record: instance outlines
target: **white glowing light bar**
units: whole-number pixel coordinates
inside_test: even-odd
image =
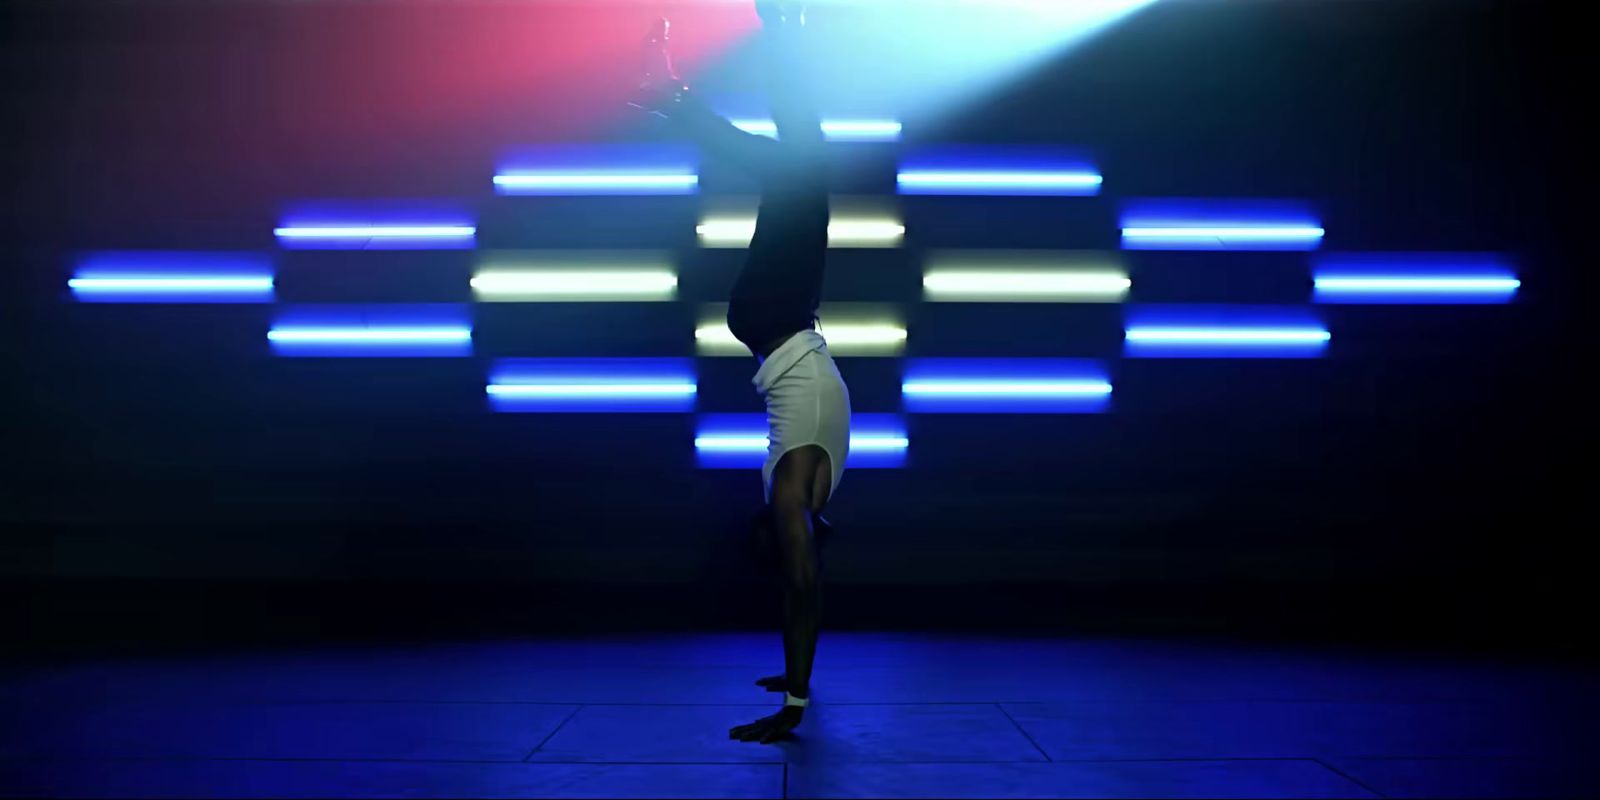
[[[514,270],[481,272],[471,278],[470,284],[478,294],[487,298],[571,299],[602,300],[672,299],[678,284],[677,276],[670,271],[568,270]]]
[[[906,234],[905,226],[899,220],[866,218],[835,218],[828,226],[829,245],[835,247],[897,247]],[[757,228],[755,215],[748,216],[708,218],[699,224],[696,229],[702,244],[709,247],[748,247]]]
[[[1188,343],[1203,344],[1271,345],[1324,343],[1330,341],[1331,335],[1327,330],[1307,329],[1265,329],[1221,328],[1128,328],[1125,333],[1127,341],[1136,342],[1182,344]]]
[[[462,238],[475,236],[476,230],[474,226],[420,226],[305,226],[277,227],[274,232],[277,237],[288,239],[342,239],[365,238]]]
[[[902,451],[907,449],[909,445],[909,439],[902,436],[860,435],[851,435],[850,440],[850,446],[853,451],[862,452],[881,452]]]
[[[626,190],[631,189],[656,191],[665,190],[689,190],[698,186],[698,176],[694,174],[642,174],[638,175],[570,174],[502,174],[493,176],[494,185],[505,189],[524,190]]]
[[[1513,278],[1419,277],[1316,277],[1313,282],[1318,292],[1348,292],[1371,293],[1392,292],[1405,294],[1423,292],[1464,293],[1484,293],[1497,294],[1515,291],[1521,286],[1520,280]]]
[[[272,342],[295,343],[321,343],[404,344],[462,343],[471,341],[471,329],[467,328],[277,328],[269,331],[268,338]]]
[[[769,439],[765,436],[707,436],[695,438],[696,449],[728,451],[766,450],[769,446]]]
[[[1052,299],[1070,299],[1086,297],[1119,298],[1127,294],[1132,282],[1127,275],[1113,272],[1035,271],[1024,272],[935,270],[925,274],[923,284],[929,299],[935,300],[1024,298],[1045,300]]]
[[[823,120],[822,125],[824,136],[829,139],[844,141],[894,141],[900,137],[903,127],[900,122],[889,120]],[[772,137],[777,135],[777,128],[774,121],[761,119],[736,119],[731,122],[740,129],[753,134]]]
[[[769,439],[765,436],[704,436],[696,438],[695,445],[698,450],[717,452],[742,452],[765,451],[769,448]],[[908,450],[909,439],[902,436],[852,434],[850,438],[850,449],[855,452],[888,452]]]
[[[899,187],[911,189],[993,189],[1046,190],[1080,190],[1096,188],[1103,184],[1103,176],[1088,172],[1019,172],[983,171],[905,171],[898,174]]]
[[[487,394],[500,398],[622,398],[645,397],[686,397],[696,395],[697,387],[692,383],[637,383],[628,384],[492,384],[487,387]]]
[[[152,292],[165,294],[188,291],[208,292],[241,292],[256,293],[273,290],[274,280],[271,276],[253,277],[154,277],[91,278],[73,278],[68,280],[69,287],[76,291]]]
[[[1099,381],[1008,381],[1002,382],[980,381],[944,381],[940,382],[912,382],[902,385],[903,394],[913,396],[966,397],[1036,397],[1103,396],[1110,395],[1113,389],[1110,383]]]
[[[908,337],[906,329],[894,325],[846,324],[827,324],[820,329],[829,344],[843,347],[877,345],[892,345],[905,342]],[[698,342],[708,345],[738,347],[743,347],[725,325],[709,325],[696,329],[695,336]]]

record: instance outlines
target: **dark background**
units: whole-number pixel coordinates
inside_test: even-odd
[[[3,154],[4,408],[0,410],[0,562],[12,618],[32,641],[59,645],[107,636],[300,634],[756,624],[769,615],[743,560],[738,536],[759,497],[755,474],[695,470],[691,415],[552,417],[488,414],[481,390],[490,355],[685,355],[697,303],[722,299],[738,254],[692,247],[693,198],[550,203],[488,194],[496,156],[516,144],[594,135],[595,105],[579,80],[518,89],[514,75],[481,76],[515,45],[517,24],[537,29],[552,6],[494,3],[11,3],[0,14],[7,115]],[[1174,628],[1569,648],[1583,576],[1575,520],[1593,477],[1563,464],[1587,448],[1569,329],[1582,255],[1557,245],[1570,207],[1555,178],[1578,169],[1559,149],[1576,102],[1555,3],[1460,0],[1241,2],[1168,0],[953,116],[906,119],[908,143],[1062,143],[1093,152],[1108,184],[1102,198],[1031,201],[905,199],[912,239],[902,251],[841,255],[832,262],[828,299],[904,302],[913,356],[1067,355],[1110,358],[1118,394],[1112,414],[1062,417],[911,416],[911,468],[850,473],[830,511],[840,531],[829,552],[830,619],[842,626]],[[681,250],[684,300],[674,304],[479,307],[475,360],[277,360],[264,346],[271,307],[74,304],[64,290],[73,252],[100,249],[273,249],[270,231],[286,204],[306,199],[456,197],[480,214],[480,247],[663,246]],[[1302,361],[1120,360],[1120,308],[917,304],[921,248],[992,245],[1114,250],[1120,197],[1298,197],[1320,211],[1329,250],[1493,251],[1513,258],[1525,287],[1510,306],[1323,308],[1335,342],[1326,359]],[[280,301],[466,301],[471,252],[282,254]],[[1126,254],[1141,302],[1305,302],[1305,254]],[[745,359],[701,360],[702,410],[757,411]],[[900,363],[892,358],[844,361],[858,411],[896,411]],[[841,178],[857,189],[892,189],[889,154],[871,150]],[[735,84],[745,53],[733,52],[703,80]],[[648,140],[653,132],[625,124],[604,135]]]

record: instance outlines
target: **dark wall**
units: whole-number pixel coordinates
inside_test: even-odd
[[[1061,142],[1095,152],[1108,192],[1088,202],[907,202],[911,227],[977,244],[1112,249],[1121,196],[1301,197],[1320,210],[1331,250],[1499,251],[1516,261],[1526,288],[1510,306],[1326,310],[1338,344],[1328,359],[1278,362],[1118,360],[1116,307],[1072,311],[918,305],[918,249],[835,261],[829,297],[905,302],[915,355],[1076,355],[1112,358],[1118,397],[1113,414],[1069,417],[913,417],[911,468],[849,475],[832,512],[841,530],[829,569],[841,584],[1071,582],[1075,585],[1359,587],[1412,581],[1474,596],[1540,594],[1559,582],[1573,478],[1556,465],[1577,443],[1560,334],[1574,256],[1557,247],[1551,11],[1538,2],[1166,2],[950,119],[908,120],[908,137],[960,143]],[[72,252],[104,248],[263,249],[285,203],[325,197],[461,197],[483,209],[496,154],[515,143],[572,137],[604,112],[574,89],[535,84],[522,109],[514,81],[463,78],[460,63],[494,64],[460,38],[535,19],[542,4],[259,3],[15,5],[5,11],[3,74],[13,115],[6,138],[5,255],[4,572],[33,576],[686,582],[725,576],[731,540],[759,498],[755,475],[695,470],[689,416],[575,418],[488,414],[482,406],[483,355],[671,355],[685,353],[693,306],[571,307],[533,317],[510,306],[480,312],[478,360],[370,362],[273,359],[263,343],[270,308],[74,305],[63,290]],[[290,255],[280,261],[284,299],[463,300],[469,253]],[[1304,270],[1304,255],[1130,255],[1145,301],[1303,302],[1283,273]],[[681,241],[686,299],[714,301],[727,289],[738,259]],[[846,361],[859,411],[895,411],[899,364],[890,358]],[[745,388],[749,362],[703,360],[702,390],[720,410],[758,410]],[[493,205],[492,246],[537,246],[542,204]],[[661,220],[691,214],[694,204],[667,200],[617,208]]]

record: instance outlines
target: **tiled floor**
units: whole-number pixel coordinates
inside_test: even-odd
[[[726,729],[769,712],[776,703],[749,682],[781,663],[774,636],[654,636],[305,649],[67,664],[8,672],[0,684],[0,794],[93,797],[457,797],[1514,797],[1595,794],[1600,784],[1588,775],[1599,681],[1588,674],[1548,667],[1337,651],[1179,642],[836,634],[824,639],[812,708],[796,740],[768,747],[729,741]]]

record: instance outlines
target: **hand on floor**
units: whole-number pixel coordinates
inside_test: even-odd
[[[787,738],[792,730],[802,721],[803,709],[797,706],[785,706],[776,713],[748,724],[736,726],[729,731],[730,738],[746,742],[758,742],[762,744],[769,744]]]

